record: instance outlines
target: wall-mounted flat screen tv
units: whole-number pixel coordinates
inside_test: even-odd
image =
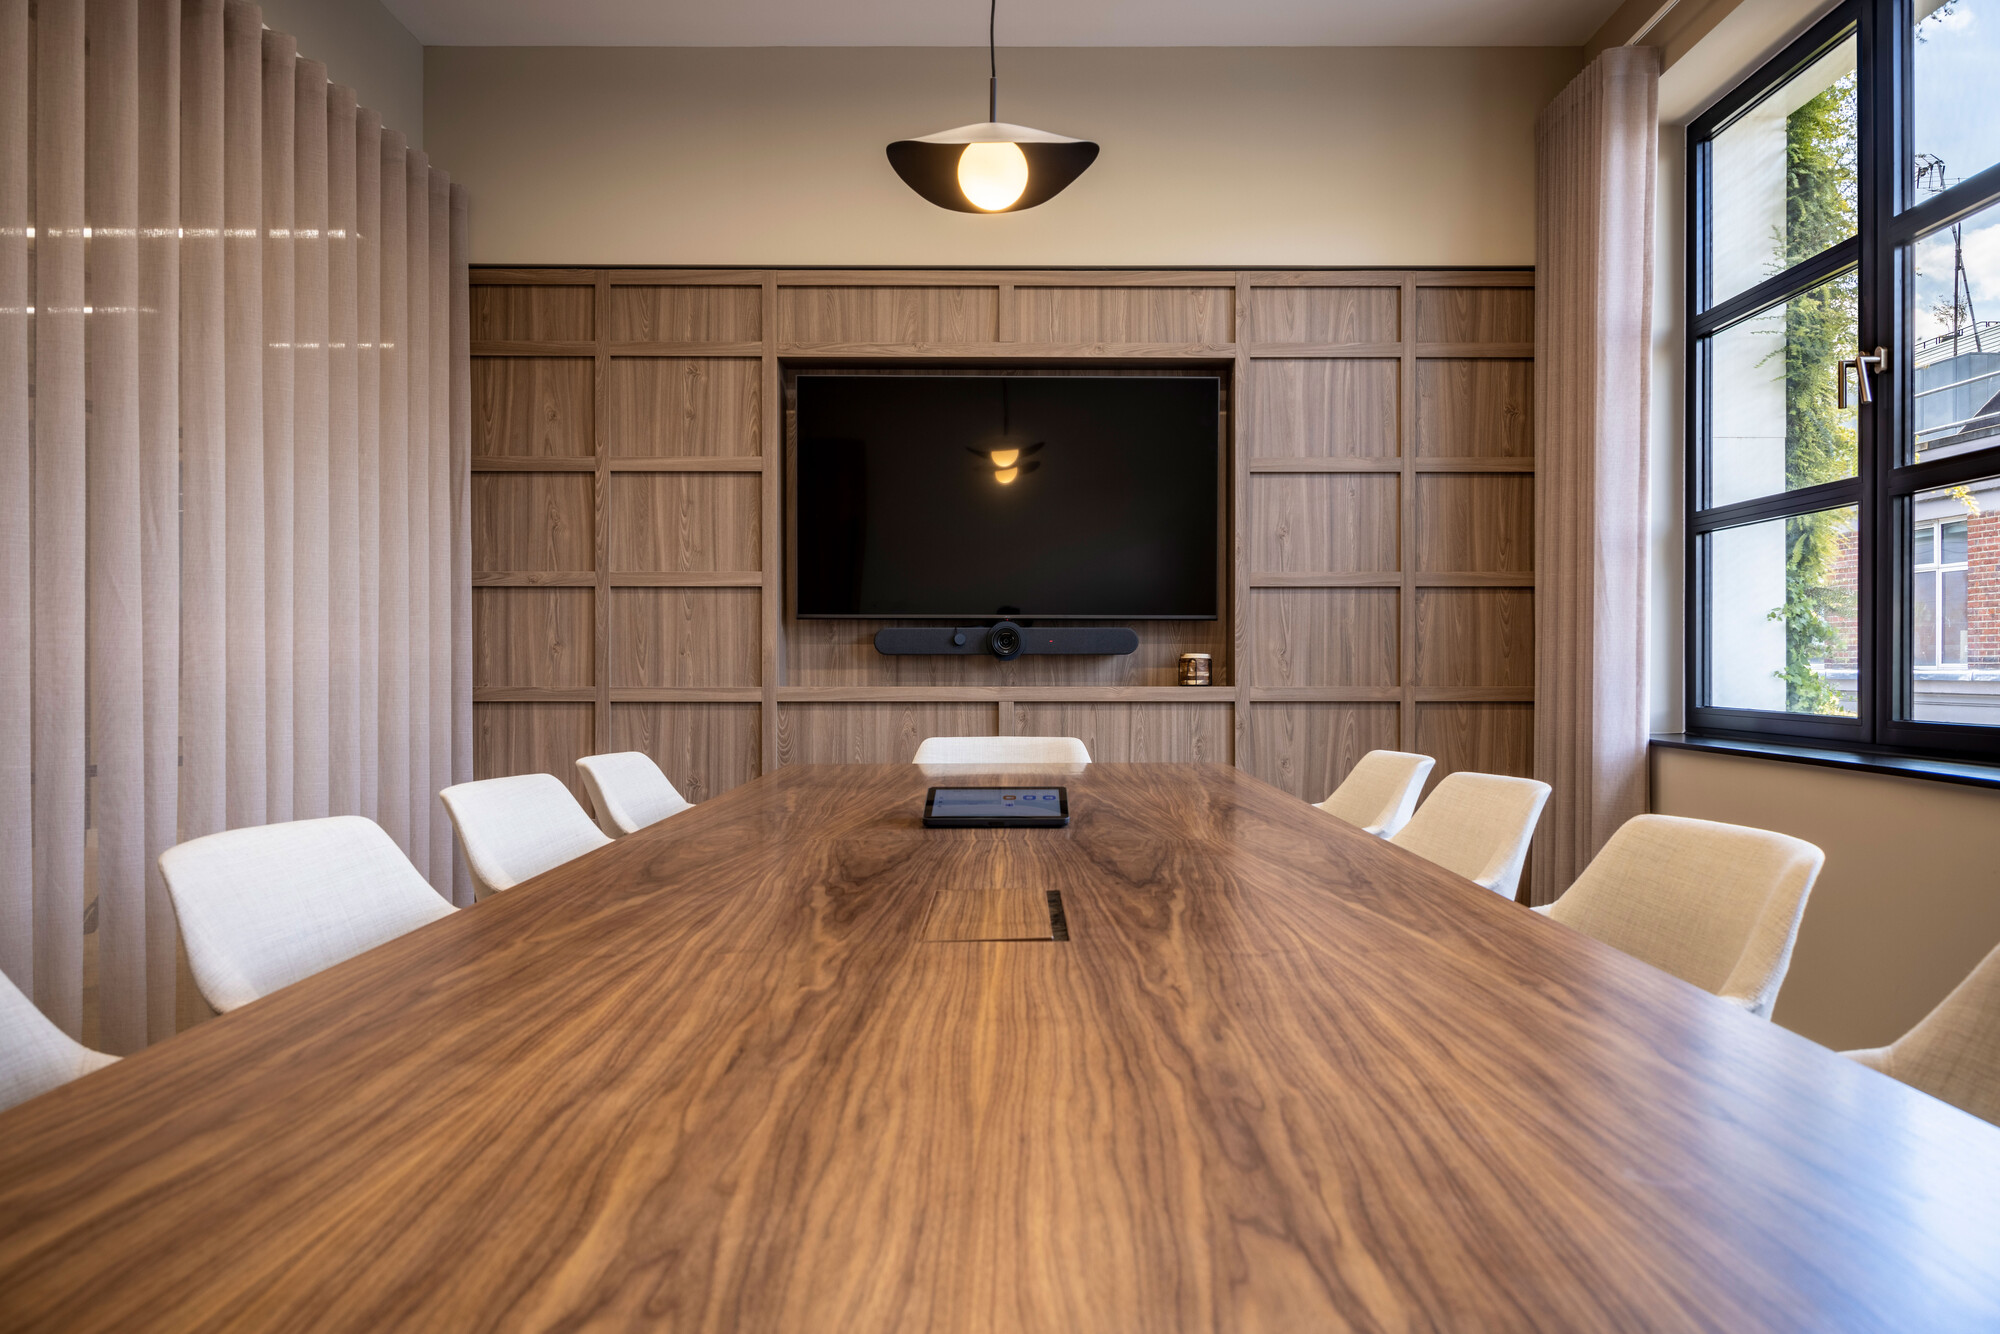
[[[1211,376],[1001,374],[983,375],[809,373],[796,377],[797,479],[792,532],[797,615],[803,618],[1019,619],[1214,619],[1218,614],[1218,560],[1220,380]]]

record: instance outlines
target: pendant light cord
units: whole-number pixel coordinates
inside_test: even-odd
[[[989,11],[989,122],[997,122],[997,56],[995,44],[995,38],[997,15],[997,0],[991,0]]]

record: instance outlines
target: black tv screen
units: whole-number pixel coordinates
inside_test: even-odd
[[[1218,615],[1219,380],[1197,376],[867,375],[820,373],[797,377],[796,612],[801,618],[1022,619],[1213,619]]]

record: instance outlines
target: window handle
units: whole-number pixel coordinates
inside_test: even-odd
[[[1847,373],[1849,366],[1854,368],[1859,404],[1872,404],[1873,397],[1869,376],[1870,366],[1878,376],[1886,369],[1886,348],[1878,346],[1872,354],[1859,354],[1855,357],[1841,360],[1837,367],[1837,407],[1844,410],[1849,407],[1847,388],[1848,382]]]

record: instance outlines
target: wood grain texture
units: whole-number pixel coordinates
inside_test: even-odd
[[[1251,623],[1256,627],[1253,678],[1261,687],[1400,685],[1398,622],[1400,589],[1268,588],[1251,591]]]
[[[998,292],[997,287],[830,287],[785,287],[778,290],[778,326],[780,342],[819,344],[923,344],[993,342],[998,336]]]
[[[0,1323],[12,1330],[592,1328],[761,1331],[1718,1330],[1971,1330],[2000,1321],[2000,1132],[1219,766],[1098,765],[1068,777],[1074,821],[1067,831],[924,831],[916,816],[926,777],[913,766],[778,772],[0,1116]],[[943,943],[920,939],[938,889],[1059,889],[1070,942]]]
[[[1260,344],[1290,343],[1295,344],[1389,343],[1400,341],[1400,289],[1395,285],[1323,287],[1258,287],[1250,289],[1244,341]]]
[[[1532,687],[1534,683],[1534,593],[1525,589],[1422,588],[1416,591],[1416,638],[1413,668],[1414,684],[1427,687]]]
[[[574,759],[595,752],[594,705],[588,702],[538,702],[475,703],[474,707],[474,777],[478,779],[548,772],[563,780],[588,810],[587,798],[574,771]]]
[[[1155,343],[1227,344],[1233,341],[1234,289],[1227,287],[1029,287],[1017,287],[1016,341],[1047,344],[1096,343],[1132,344]]]
[[[1521,703],[1432,702],[1415,705],[1418,750],[1431,755],[1438,761],[1427,783],[1426,792],[1448,773],[1462,770],[1533,777],[1533,705]]]
[[[1400,739],[1399,704],[1393,702],[1371,703],[1288,702],[1251,704],[1252,772],[1265,781],[1305,801],[1318,803],[1334,790],[1363,755],[1374,749],[1398,749]]]
[[[593,685],[596,676],[593,654],[595,591],[583,588],[474,588],[473,682],[475,689],[535,687],[553,689],[574,689]]]
[[[1533,453],[1533,361],[1489,359],[1422,359],[1417,361],[1416,455],[1423,458],[1530,458]]]
[[[593,286],[587,281],[573,285],[520,285],[474,284],[469,290],[472,341],[588,341],[595,338]]]
[[[1253,458],[1394,458],[1398,453],[1399,362],[1388,359],[1288,359],[1250,361],[1243,393],[1244,437]]]
[[[762,339],[761,287],[754,285],[675,285],[653,286],[613,285],[609,291],[607,328],[610,341],[709,344],[752,342]]]
[[[1534,336],[1533,288],[1515,287],[1422,287],[1416,289],[1416,338],[1419,343],[1532,343]]]
[[[745,358],[650,358],[614,357],[610,363],[610,451],[613,458],[673,458],[756,457],[760,452],[762,362]]]
[[[1083,740],[1094,761],[1108,763],[1204,762],[1218,764],[1233,764],[1233,717],[1227,702],[1191,702],[1184,704],[1143,704],[1118,702],[1015,703],[1012,708],[1012,735],[1073,736]]]
[[[614,572],[751,571],[762,568],[762,519],[759,501],[760,478],[757,474],[619,473],[610,479],[609,562]]]
[[[1253,572],[1385,572],[1399,569],[1399,478],[1394,475],[1346,474],[1257,475],[1250,478],[1250,532],[1246,543]]]
[[[584,358],[500,358],[476,357],[471,360],[472,454],[475,459],[506,458],[521,459],[588,458],[594,454],[594,394],[592,361]]]
[[[908,701],[902,702],[823,704],[784,703],[779,706],[778,764],[783,765],[814,764],[909,763],[922,741],[932,736],[994,736],[997,712],[992,704]]]
[[[753,686],[761,683],[761,589],[692,587],[647,589],[616,588],[612,591],[610,629],[612,688],[687,686]]]
[[[472,481],[473,568],[477,572],[531,572],[588,571],[594,568],[594,529],[591,476],[571,473],[474,473]]]
[[[1415,508],[1416,570],[1426,572],[1471,571],[1518,572],[1533,569],[1534,488],[1532,475],[1425,474],[1415,478]]]
[[[1051,941],[1053,934],[1046,891],[1030,886],[998,886],[975,888],[947,887],[936,891],[925,917],[919,938],[937,942],[991,941]]]
[[[761,771],[761,707],[755,703],[655,703],[614,703],[611,709],[611,750],[638,750],[651,756],[686,799],[700,804],[756,778]]]

